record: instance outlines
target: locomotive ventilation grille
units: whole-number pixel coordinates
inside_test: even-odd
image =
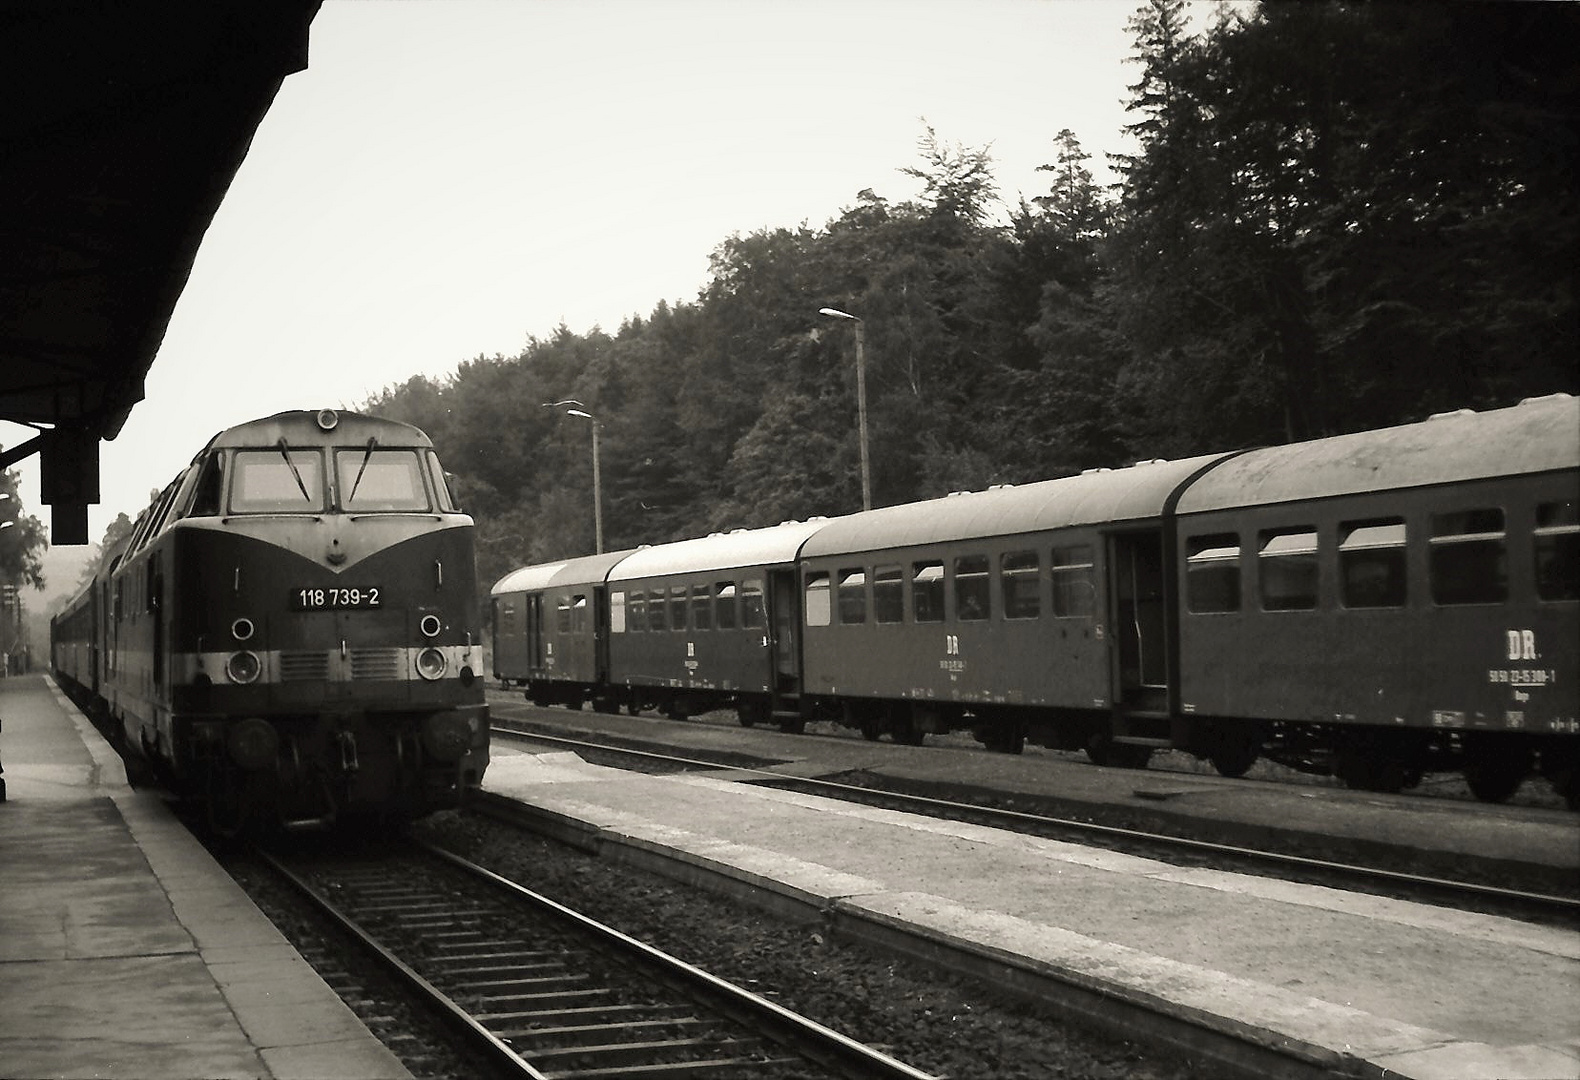
[[[366,648],[350,650],[351,676],[353,680],[374,679],[391,680],[401,678],[403,671],[403,651],[398,648]]]
[[[317,680],[325,680],[329,675],[329,653],[322,651],[281,651],[280,656],[280,678],[282,682]]]

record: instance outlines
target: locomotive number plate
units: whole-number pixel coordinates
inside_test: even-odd
[[[306,587],[292,590],[289,595],[290,610],[305,611],[353,609],[368,609],[381,607],[381,588],[377,586],[356,587]]]

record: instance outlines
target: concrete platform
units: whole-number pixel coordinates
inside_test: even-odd
[[[526,803],[567,830],[583,830],[608,855],[711,875],[914,953],[973,956],[1011,981],[1043,977],[1099,1000],[1162,1015],[1171,1039],[1189,1048],[1195,1034],[1225,1035],[1288,1070],[1427,1080],[1545,1080],[1580,1077],[1580,935],[1506,919],[1164,863],[1066,843],[734,783],[723,775],[648,776],[588,765],[570,753],[529,754],[496,741],[485,790]]]
[[[97,732],[45,675],[0,679],[0,751],[9,797],[0,807],[0,1077],[231,1077],[276,1080],[409,1078],[408,1071],[319,977],[181,825],[157,795],[129,788],[122,765]]]

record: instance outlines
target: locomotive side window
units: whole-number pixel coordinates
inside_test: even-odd
[[[736,598],[737,594],[736,585],[734,581],[719,581],[714,586],[716,624],[719,629],[734,629],[737,624]]]
[[[806,578],[804,604],[806,626],[826,626],[831,624],[830,580],[828,572],[810,572]]]
[[[1312,610],[1317,607],[1319,576],[1317,556],[1317,534],[1314,528],[1263,531],[1259,537],[1258,574],[1262,609],[1269,611]]]
[[[563,634],[571,632],[571,603],[569,598],[561,597],[556,601],[556,627],[558,632]]]
[[[424,452],[430,476],[438,500],[440,512],[449,513],[458,512],[458,507],[449,488],[448,482],[437,455],[431,448]]]
[[[1240,543],[1236,533],[1206,535],[1190,538],[1187,545],[1187,598],[1189,610],[1194,613],[1221,613],[1238,611],[1240,607]]]
[[[742,627],[747,629],[762,628],[766,625],[763,586],[761,579],[746,579],[741,584]]]
[[[667,599],[665,591],[661,589],[656,589],[648,591],[648,628],[653,631],[661,631],[667,629]]]
[[[426,511],[430,509],[417,456],[413,451],[357,447],[335,449],[336,472],[341,508],[348,512],[375,512]]]
[[[866,577],[864,570],[860,568],[839,570],[838,604],[839,622],[843,624],[856,624],[865,623],[867,614]]]
[[[1095,609],[1094,563],[1091,544],[1054,547],[1051,552],[1052,612],[1055,617],[1090,617]]]
[[[942,622],[944,617],[944,601],[943,566],[940,561],[923,561],[912,564],[912,606],[915,622]]]
[[[973,555],[956,558],[954,565],[954,581],[957,618],[964,621],[981,621],[991,618],[991,600],[990,561],[987,555]]]
[[[1004,599],[1005,617],[1009,619],[1034,619],[1040,615],[1040,559],[1036,551],[1008,552],[1002,556],[1000,568]]]
[[[1575,501],[1538,504],[1533,538],[1535,547],[1536,588],[1538,599],[1546,601],[1580,601],[1580,518]]]
[[[670,587],[670,614],[671,630],[685,630],[687,626],[687,613],[689,590],[684,584]]]
[[[875,567],[873,578],[873,598],[874,622],[882,624],[896,624],[904,622],[903,597],[903,572],[899,564]]]
[[[584,633],[587,629],[587,618],[588,604],[586,595],[577,595],[572,597],[571,605],[572,631],[576,633]]]
[[[1406,526],[1400,517],[1341,523],[1340,528],[1339,559],[1342,604],[1349,608],[1380,607],[1403,607],[1406,601]]]
[[[711,629],[713,625],[714,600],[712,586],[707,584],[698,584],[691,587],[691,624],[694,629],[701,630]]]
[[[237,514],[323,511],[324,507],[321,456],[318,450],[237,450],[234,456],[230,511]]]
[[[224,454],[219,451],[214,451],[208,456],[203,465],[188,516],[214,516],[220,514],[224,470],[223,472]]]
[[[1505,602],[1508,596],[1506,547],[1503,510],[1493,508],[1432,515],[1429,546],[1431,595],[1436,604],[1449,605]]]

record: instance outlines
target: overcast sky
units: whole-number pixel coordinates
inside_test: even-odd
[[[312,25],[308,69],[286,79],[206,237],[138,403],[118,439],[101,445],[103,502],[89,511],[94,540],[119,511],[133,517],[218,429],[288,408],[350,407],[417,372],[440,377],[474,356],[514,355],[562,323],[579,334],[699,294],[713,247],[731,234],[781,226],[823,227],[867,187],[895,202],[917,196],[919,184],[898,170],[917,163],[924,118],[945,142],[989,148],[1005,202],[1045,192],[1056,132],[1071,127],[1105,181],[1104,154],[1124,150],[1126,86],[1139,78],[1125,24],[1139,4],[1128,0],[726,0],[326,2]],[[37,457],[20,465],[27,509],[48,521],[37,500]],[[32,433],[0,422],[0,443],[16,445]]]

